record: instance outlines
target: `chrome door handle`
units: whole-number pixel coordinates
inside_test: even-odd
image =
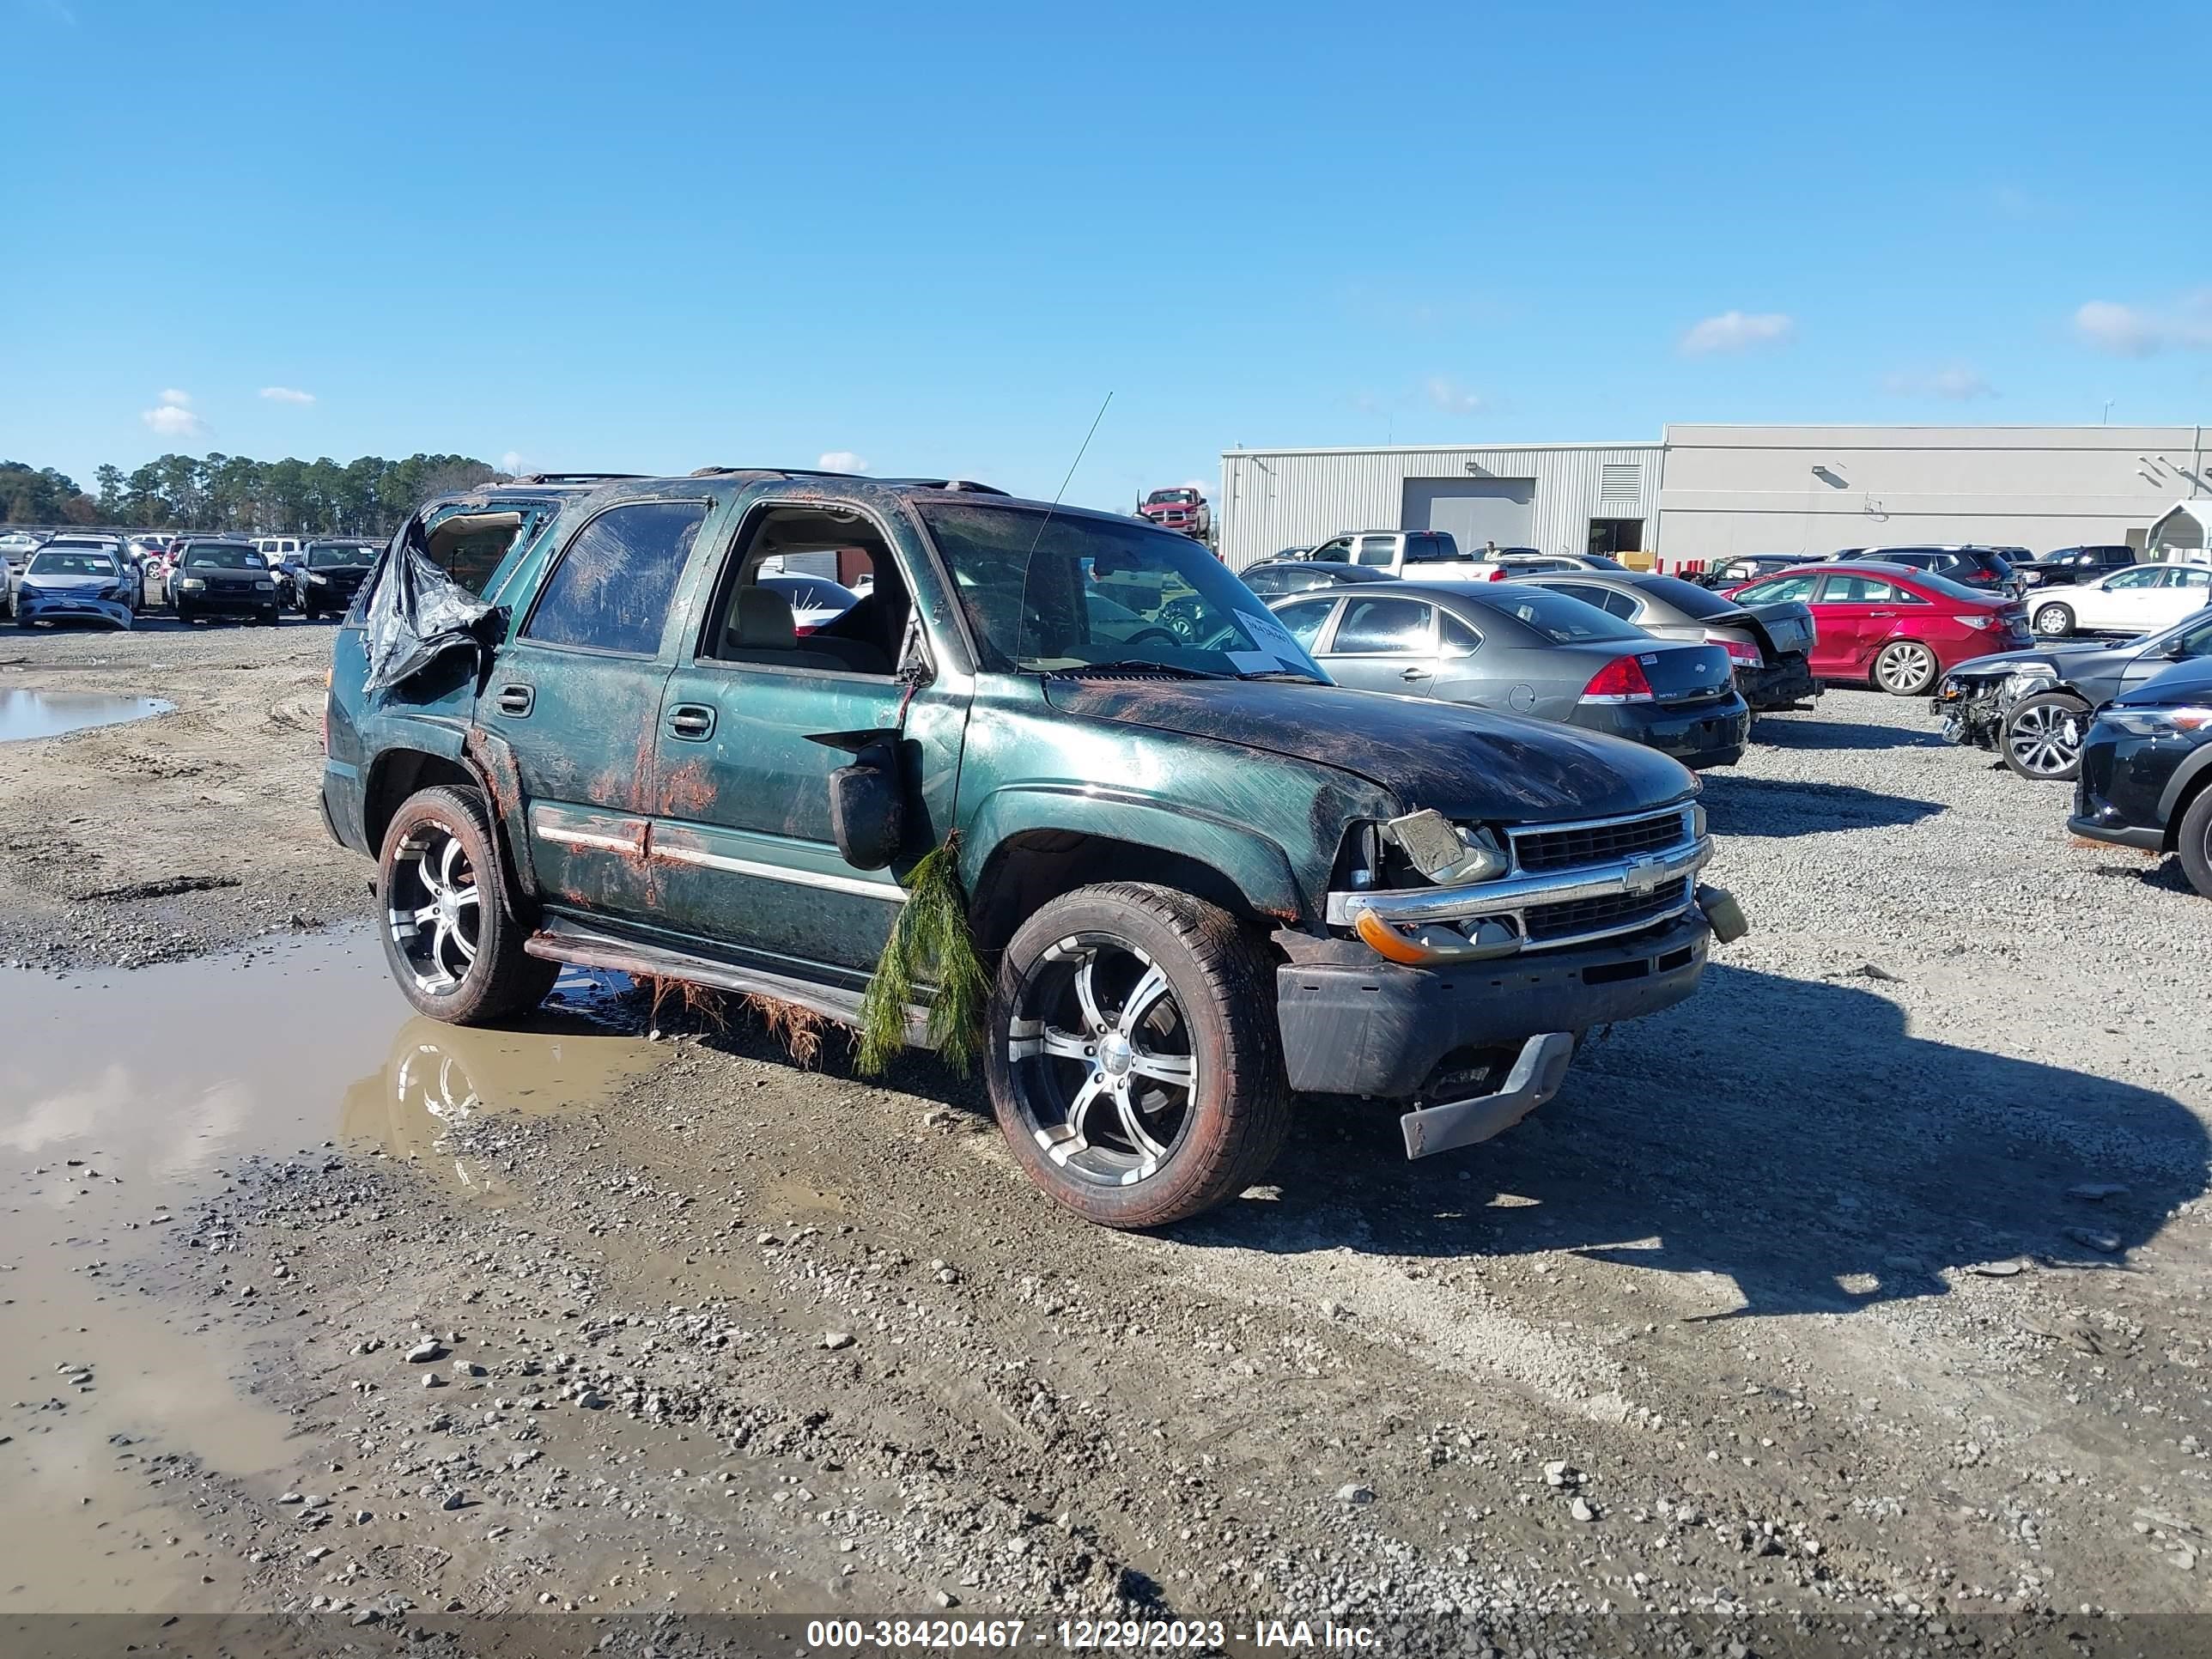
[[[527,717],[534,705],[534,691],[529,685],[510,684],[501,687],[496,703],[501,713],[516,718]]]
[[[672,736],[684,741],[703,741],[712,736],[715,723],[715,710],[709,706],[693,704],[677,705],[668,715],[667,728]]]
[[[1413,680],[1429,678],[1429,671],[1417,667],[1408,667],[1401,672],[1401,679]]]

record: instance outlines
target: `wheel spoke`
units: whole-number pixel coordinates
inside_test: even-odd
[[[1086,1062],[1093,1056],[1086,1051],[1095,1047],[1081,1035],[1047,1027],[1036,1040],[1036,1052]]]
[[[1170,987],[1164,972],[1156,965],[1151,965],[1131,994],[1122,1011],[1118,1027],[1125,1036],[1133,1034],[1139,1026],[1158,1000],[1169,994]]]
[[[1167,1149],[1152,1137],[1142,1124],[1125,1087],[1115,1091],[1113,1097],[1122,1131],[1140,1159],[1139,1176],[1149,1174],[1165,1154]]]
[[[462,858],[462,847],[458,836],[447,836],[440,855],[440,875],[441,886],[447,890],[456,889],[460,884],[456,868]]]
[[[434,902],[412,911],[412,919],[418,927],[436,924],[441,914],[441,906]]]
[[[479,889],[472,883],[469,885],[459,889],[452,894],[453,903],[458,908],[473,905],[478,902]]]
[[[1041,1132],[1036,1137],[1053,1162],[1064,1165],[1091,1149],[1085,1133],[1085,1118],[1101,1095],[1106,1092],[1103,1074],[1093,1072],[1070,1103],[1064,1125],[1055,1133]]]
[[[1110,1028],[1100,1010],[1096,996],[1095,971],[1097,957],[1095,951],[1087,954],[1073,973],[1073,987],[1086,1032],[1093,1036],[1102,1035]]]
[[[1188,1089],[1194,1084],[1195,1076],[1195,1061],[1193,1056],[1149,1054],[1140,1049],[1135,1054],[1130,1066],[1133,1073],[1164,1083]]]

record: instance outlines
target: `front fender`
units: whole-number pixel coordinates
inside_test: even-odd
[[[2161,793],[2160,813],[2170,842],[2177,832],[2183,804],[2192,797],[2200,787],[2212,787],[2207,783],[2208,775],[2212,775],[2212,745],[2201,746],[2181,763]]]
[[[1308,909],[1285,848],[1249,825],[1181,803],[1172,806],[1144,794],[1104,785],[1038,782],[1005,785],[990,793],[963,827],[961,875],[969,891],[975,892],[994,853],[1011,837],[1030,832],[1053,831],[1105,837],[1187,857],[1218,871],[1233,883],[1253,911],[1293,925],[1304,919]]]

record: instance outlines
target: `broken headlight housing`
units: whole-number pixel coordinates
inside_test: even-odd
[[[1486,828],[1455,824],[1431,808],[1386,822],[1382,827],[1384,836],[1398,847],[1412,866],[1432,883],[1444,887],[1494,879],[1510,866],[1510,858],[1494,834]]]

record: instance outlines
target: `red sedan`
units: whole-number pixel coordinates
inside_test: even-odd
[[[1943,672],[1957,662],[2031,644],[2024,606],[2003,594],[1981,592],[1927,572],[1875,561],[1848,561],[1808,565],[1727,590],[1728,596],[1743,605],[1794,599],[1810,605],[1819,635],[1810,653],[1810,667],[1819,679],[1863,683],[1900,696],[1926,696]]]

